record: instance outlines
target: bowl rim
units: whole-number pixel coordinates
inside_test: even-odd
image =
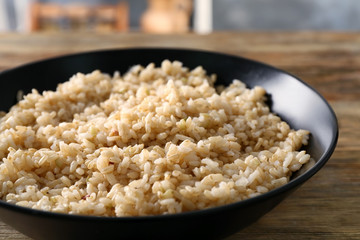
[[[241,60],[245,61],[257,67],[266,68],[289,76],[300,83],[304,85],[319,97],[325,104],[330,112],[334,122],[334,137],[331,141],[330,145],[313,166],[295,178],[291,180],[286,184],[254,197],[239,201],[223,205],[202,209],[172,214],[137,216],[99,216],[61,213],[43,210],[34,209],[13,204],[0,199],[0,207],[10,210],[27,214],[34,215],[41,217],[53,218],[71,220],[102,221],[110,222],[117,221],[151,221],[163,219],[168,220],[181,217],[185,218],[195,216],[216,214],[223,211],[230,211],[235,208],[244,207],[260,202],[298,187],[308,180],[322,168],[330,158],[334,151],[338,140],[339,132],[338,120],[334,111],[331,106],[323,96],[315,89],[307,83],[294,75],[286,71],[265,63],[240,56],[216,51],[191,48],[163,47],[125,47],[123,48],[112,48],[96,50],[84,51],[66,54],[38,60],[16,66],[16,67],[0,71],[0,82],[2,76],[28,67],[53,61],[64,60],[76,57],[80,57],[90,54],[143,51],[167,51],[193,53],[198,53]]]

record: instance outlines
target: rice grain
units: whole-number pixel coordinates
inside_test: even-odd
[[[131,216],[169,214],[217,206],[257,196],[287,183],[291,175],[305,164],[314,162],[309,155],[299,149],[308,142],[309,132],[305,130],[295,130],[270,111],[266,103],[266,91],[259,85],[249,90],[240,80],[235,80],[227,87],[214,87],[215,75],[208,75],[202,67],[190,70],[177,61],[164,60],[159,68],[151,63],[145,67],[138,65],[133,67],[122,76],[118,71],[112,76],[96,71],[88,74],[76,73],[69,81],[59,84],[56,91],[45,91],[41,94],[35,90],[25,96],[0,119],[0,197],[3,201],[40,210],[76,214],[110,216]]]

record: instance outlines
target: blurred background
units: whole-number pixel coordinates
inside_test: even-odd
[[[152,33],[182,33],[186,32],[207,33],[214,31],[226,31],[230,30],[247,31],[267,30],[271,31],[294,30],[317,30],[356,31],[360,30],[360,0],[354,0],[127,0],[79,0],[75,1],[65,0],[0,0],[0,32],[6,32],[10,31],[17,32],[64,31],[125,32],[134,31]]]

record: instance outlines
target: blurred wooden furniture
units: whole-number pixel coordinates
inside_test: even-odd
[[[190,27],[190,20],[192,12],[192,0],[148,0],[148,9],[144,13],[141,18],[141,28],[144,32],[151,33],[181,33],[188,32]]]
[[[192,34],[154,35],[137,33],[101,34],[72,32],[65,34],[0,34],[0,71],[33,61],[65,54],[84,51],[114,48],[141,47],[166,47],[191,48],[216,51],[245,57],[267,63],[295,74],[320,92],[329,102],[337,115],[340,129],[340,133],[337,148],[328,163],[313,177],[273,210],[252,225],[230,237],[226,240],[324,240],[360,240],[360,130],[360,33],[308,32],[254,32],[250,33],[238,32],[215,32],[205,36]],[[0,221],[0,239],[28,239],[23,235]]]
[[[76,3],[60,5],[55,3],[46,3],[34,2],[31,7],[31,14],[30,25],[31,31],[47,31],[56,30],[60,31],[64,30],[101,31],[99,32],[108,31],[128,31],[129,27],[129,8],[127,2],[121,2],[116,5],[98,5],[90,6]]]

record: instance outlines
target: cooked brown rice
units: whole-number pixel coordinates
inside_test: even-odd
[[[56,91],[46,91],[41,94],[34,90],[0,118],[0,200],[36,209],[65,213],[110,216],[133,216],[177,213],[227,204],[256,196],[287,183],[291,174],[311,159],[304,151],[298,151],[308,140],[309,132],[305,130],[293,130],[277,116],[270,112],[265,103],[265,90],[259,86],[249,90],[238,79],[222,90],[214,88],[215,76],[208,76],[201,66],[190,71],[177,61],[164,60],[159,68],[150,63],[147,67],[134,66],[123,76],[116,72],[113,77],[97,71],[85,75],[79,73],[63,84],[59,84]]]

